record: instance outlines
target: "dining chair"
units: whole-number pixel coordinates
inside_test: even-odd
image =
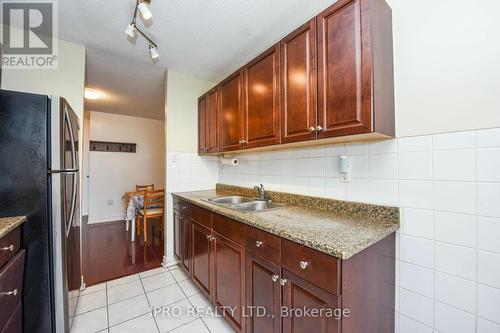
[[[154,189],[154,184],[151,184],[147,185],[136,185],[136,190],[137,192],[142,191],[153,191]]]
[[[158,190],[156,191],[145,191],[144,196],[144,205],[143,209],[139,210],[137,216],[136,221],[136,225],[137,235],[140,236],[142,230],[143,234],[144,242],[147,243],[147,223],[148,219],[159,219],[159,225],[160,235],[162,235],[164,228],[164,190]]]

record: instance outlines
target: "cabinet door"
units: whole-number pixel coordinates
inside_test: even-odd
[[[246,295],[247,333],[258,333],[263,332],[276,333],[280,333],[281,319],[280,315],[281,303],[281,288],[279,279],[281,271],[280,267],[266,260],[247,252],[246,263]],[[256,307],[265,309],[265,313],[258,313],[257,310],[249,312]]]
[[[211,276],[210,272],[211,264],[211,233],[209,229],[195,222],[193,225],[193,244],[192,267],[192,276],[194,280],[210,300],[211,298]]]
[[[341,0],[317,16],[318,35],[318,123],[323,129],[317,133],[319,138],[339,136],[371,132],[372,128],[371,103],[371,72],[370,27],[366,26],[368,10],[360,7],[366,6],[365,1],[357,0]]]
[[[281,42],[281,78],[282,86],[282,141],[285,143],[316,139],[317,113],[317,107],[316,102],[317,98],[316,53],[316,19],[313,19],[286,37]]]
[[[284,283],[283,290],[283,306],[287,309],[314,309],[318,313],[327,309],[334,310],[340,308],[340,303],[338,298],[334,295],[327,292],[289,272],[283,268],[282,273],[282,277]],[[341,320],[337,320],[332,316],[300,316],[288,315],[285,313],[282,319],[283,333],[339,333]]]
[[[242,72],[238,71],[224,81],[220,85],[220,95],[219,142],[220,150],[223,151],[241,149],[242,147],[241,141],[243,140],[243,128],[242,95],[243,91],[242,86]]]
[[[208,147],[207,142],[207,99],[206,94],[198,99],[198,152],[203,153],[207,152]]]
[[[180,259],[180,253],[181,233],[181,221],[180,214],[175,210],[173,211],[174,231],[174,255],[179,261]]]
[[[245,251],[243,247],[215,232],[213,234],[215,238],[213,242],[214,276],[214,284],[213,293],[214,303],[217,307],[225,312],[225,318],[238,332],[244,332],[244,326],[245,324],[243,314],[244,299],[245,265]]]
[[[207,94],[206,121],[206,134],[207,152],[218,152],[218,88],[215,88]]]
[[[262,54],[244,67],[245,88],[244,128],[245,148],[250,148],[280,143],[280,100],[279,77],[279,44]]]
[[[192,223],[190,219],[184,216],[181,219],[181,237],[180,252],[181,266],[189,276],[191,276],[192,250],[191,252],[192,236]]]

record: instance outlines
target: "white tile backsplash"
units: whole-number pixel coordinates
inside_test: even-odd
[[[260,182],[270,189],[338,199],[399,206],[401,210],[401,227],[396,238],[396,280],[398,286],[396,292],[397,325],[400,333],[441,333],[452,332],[499,333],[500,321],[500,162],[500,128],[402,138],[365,143],[342,144],[290,149],[272,152],[240,153],[241,166],[236,168],[220,168],[218,182],[252,187]],[[341,183],[339,177],[339,159],[340,155],[350,155],[351,183]]]

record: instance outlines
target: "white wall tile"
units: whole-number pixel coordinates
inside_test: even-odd
[[[328,177],[339,178],[340,176],[339,156],[333,156],[329,157],[325,157],[325,176]]]
[[[478,214],[480,215],[494,217],[500,217],[500,183],[478,183]]]
[[[370,182],[368,178],[352,178],[349,183],[346,183],[346,199],[350,201],[368,202],[370,198]]]
[[[432,239],[434,236],[434,214],[432,210],[428,210],[409,208],[403,208],[403,217],[402,222],[403,226],[402,230],[405,234]]]
[[[431,333],[433,332],[432,328],[431,328],[403,315],[399,315],[399,332],[402,333]]]
[[[325,177],[325,159],[324,157],[322,158],[310,158],[308,164],[308,168],[309,176],[312,177]]]
[[[432,298],[434,291],[434,271],[431,269],[404,262],[400,262],[399,268],[400,274],[399,285],[404,288],[418,293],[427,297]]]
[[[434,221],[435,239],[441,241],[471,247],[476,247],[476,217],[473,215],[469,215],[441,212],[435,212]]]
[[[397,140],[395,139],[391,139],[389,140],[385,140],[372,143],[369,146],[369,150],[370,154],[389,153],[395,153],[398,151]]]
[[[434,250],[433,241],[431,240],[400,234],[400,260],[430,268],[433,268],[434,264]]]
[[[434,203],[434,193],[433,182],[428,181],[402,180],[401,179],[399,183],[400,199],[400,204],[401,206],[417,208],[433,209]]]
[[[340,182],[340,178],[326,178],[326,190],[325,188],[326,193],[325,193],[327,198],[337,199],[341,200],[345,200],[346,198],[346,187],[345,183]]]
[[[437,180],[464,181],[474,181],[476,176],[476,167],[475,150],[470,149],[466,150],[452,150],[436,151],[433,156],[434,162],[434,179]]]
[[[478,318],[477,325],[477,333],[500,333],[500,324],[498,324],[482,318]]]
[[[372,179],[370,183],[370,198],[371,202],[378,204],[393,205],[397,205],[399,197],[398,192],[398,181],[395,179]]]
[[[475,131],[466,131],[464,132],[458,132],[439,134],[433,135],[433,149],[435,150],[460,149],[475,148]]]
[[[325,178],[317,177],[308,177],[308,195],[320,197],[325,197]]]
[[[478,282],[484,284],[495,287],[500,289],[500,254],[482,251],[479,251],[478,256]]]
[[[349,158],[351,178],[368,178],[369,176],[369,156],[367,155],[359,155],[355,156],[350,156]]]
[[[475,316],[469,313],[463,311],[441,303],[435,301],[435,311],[434,315],[435,319],[435,324],[434,328],[438,331],[444,333],[475,333],[476,331]]]
[[[325,157],[325,146],[313,146],[308,148],[308,156],[309,158],[320,157]]]
[[[328,157],[335,156],[339,156],[344,155],[346,151],[345,146],[344,144],[338,144],[336,145],[329,145],[325,147],[325,155]]]
[[[439,271],[467,279],[472,280],[476,280],[477,255],[476,250],[464,247],[439,242],[435,242],[435,268]]]
[[[477,175],[478,181],[485,181],[500,182],[500,148],[485,148],[477,150]]]
[[[476,187],[475,183],[469,182],[435,182],[435,209],[445,211],[469,214],[474,214],[476,209]]]
[[[432,135],[427,135],[425,136],[407,137],[398,139],[398,151],[401,152],[424,151],[429,151],[433,149]]]
[[[368,144],[362,143],[350,143],[345,146],[347,156],[348,155],[366,155],[369,153]]]
[[[306,159],[294,159],[293,162],[293,175],[296,176],[307,176],[308,174],[308,160]]]
[[[400,179],[433,180],[433,156],[431,151],[427,151],[423,152],[417,152],[399,153],[399,175]]]
[[[500,253],[500,219],[496,218],[478,217],[477,224],[478,222],[478,248],[484,250]]]
[[[494,322],[500,325],[500,291],[499,289],[486,286],[480,284],[478,287],[478,315]]]
[[[398,179],[398,157],[396,153],[385,153],[383,154],[378,154],[370,155],[370,178],[394,179]]]
[[[476,313],[476,308],[477,297],[476,292],[476,283],[471,281],[460,278],[439,272],[435,272],[435,299],[441,302],[458,308],[471,313]]]
[[[476,131],[476,135],[477,145],[479,147],[500,147],[500,128],[492,128],[494,129],[490,129],[480,130]]]
[[[433,326],[433,320],[434,316],[433,309],[433,300],[419,294],[409,291],[405,289],[400,289],[400,312],[404,315],[417,321],[428,326]],[[401,331],[401,333],[405,333],[407,332]]]

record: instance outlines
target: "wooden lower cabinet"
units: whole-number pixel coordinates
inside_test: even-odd
[[[248,252],[247,251],[246,262],[246,306],[245,311],[247,316],[247,333],[270,332],[281,332],[281,319],[280,314],[282,301],[280,280],[281,268],[277,265],[267,260]]]
[[[175,210],[173,212],[173,219],[174,225],[173,223],[174,231],[174,255],[179,261],[180,259],[180,252],[181,232],[181,217],[180,213]]]
[[[244,322],[243,311],[245,292],[245,251],[244,247],[213,231],[214,240],[213,241],[214,276],[213,291],[213,299],[215,306],[224,312],[226,320],[239,332],[244,332],[245,320]]]
[[[306,309],[317,311],[318,314],[322,311],[333,310],[340,308],[339,298],[335,295],[331,294],[307,281],[283,269],[282,271],[283,297],[283,307],[289,311],[293,309],[293,311],[297,310],[297,312],[289,313],[282,317],[283,323],[283,333],[336,333],[340,332],[340,326],[341,320],[329,315],[312,316],[312,311],[308,314],[302,310]]]
[[[180,261],[181,265],[187,274],[191,277],[192,259],[192,247],[191,249],[192,241],[192,224],[191,220],[187,217],[181,215],[180,222],[180,229],[181,233],[180,240],[181,238],[180,247]]]
[[[205,295],[210,299],[212,298],[211,287],[212,281],[211,277],[212,249],[212,241],[211,230],[195,222],[193,225],[193,236],[192,269],[192,279],[200,288]]]

